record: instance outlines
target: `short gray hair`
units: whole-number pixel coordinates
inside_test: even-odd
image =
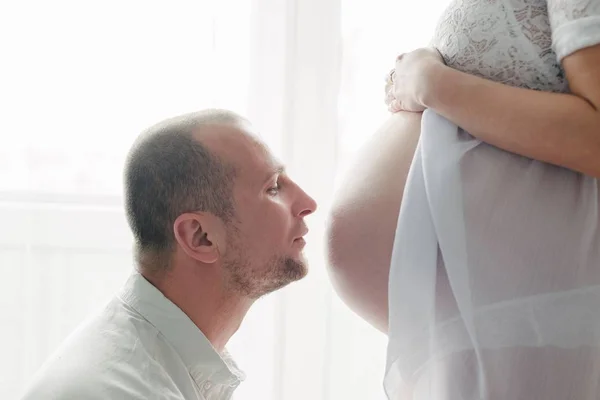
[[[128,221],[134,235],[136,259],[140,268],[157,271],[167,268],[170,252],[174,244],[173,224],[177,217],[183,213],[193,211],[209,212],[228,222],[234,217],[233,184],[236,173],[234,166],[218,157],[193,136],[197,128],[208,125],[237,124],[244,119],[233,112],[215,109],[186,114],[163,121],[149,128],[139,136],[128,155],[124,172],[125,194],[125,207]]]

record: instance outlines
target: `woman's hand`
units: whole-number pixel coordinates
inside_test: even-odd
[[[431,80],[431,75],[437,66],[444,64],[443,59],[438,51],[433,48],[422,48],[417,50],[398,56],[394,70],[391,71],[386,84],[386,97],[385,101],[389,111],[394,112],[402,111],[421,112],[426,108],[421,100],[432,89]]]

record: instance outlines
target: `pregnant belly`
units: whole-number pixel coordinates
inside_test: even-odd
[[[390,116],[365,144],[353,161],[341,182],[334,199],[328,236],[329,254],[329,275],[338,294],[353,311],[380,330],[387,332],[388,310],[387,298],[389,269],[395,231],[404,187],[420,134],[421,114],[416,113],[401,112]]]
[[[388,263],[399,210],[407,177],[419,138],[421,123],[421,113],[400,112],[390,116],[384,123],[369,139],[361,149],[347,172],[337,195],[337,201],[345,204],[353,219],[360,219],[361,236],[372,234],[373,241],[382,241],[386,244],[384,252]]]
[[[338,194],[342,198],[347,198],[359,201],[365,197],[365,189],[372,193],[371,197],[376,197],[380,199],[392,199],[398,201],[402,194],[408,173],[415,151],[420,134],[421,122],[421,113],[399,112],[390,116],[366,142],[354,159],[348,171]]]

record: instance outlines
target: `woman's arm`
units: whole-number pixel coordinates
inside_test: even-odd
[[[557,165],[600,178],[600,44],[577,51],[561,61],[573,94],[550,93],[512,87],[454,70],[439,62],[431,62],[434,58],[430,55],[421,58],[429,60],[420,64],[422,80],[413,87],[414,100],[421,105],[434,110],[483,141],[508,151],[534,159]],[[402,68],[414,70],[418,65],[402,66],[405,60],[400,58],[396,70],[402,72]]]

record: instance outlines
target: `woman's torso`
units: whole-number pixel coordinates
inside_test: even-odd
[[[442,262],[437,272],[435,317],[437,328],[433,340],[437,353],[419,370],[417,382],[415,398],[454,399],[460,394],[466,399],[475,398],[477,369],[485,369],[489,399],[596,399],[600,383],[600,319],[594,308],[600,301],[600,234],[597,211],[600,207],[597,181],[573,172],[514,155],[481,143],[463,156],[458,167],[463,177],[462,191],[469,262],[469,293],[458,294],[471,300],[474,314],[473,325],[480,344],[479,356],[469,347],[471,342],[456,302],[456,291],[449,279],[456,271]],[[448,66],[461,71],[512,86],[545,91],[568,92],[568,85],[551,44],[551,29],[545,0],[454,0],[441,17],[431,44],[441,52]],[[477,141],[462,130],[458,142]]]

